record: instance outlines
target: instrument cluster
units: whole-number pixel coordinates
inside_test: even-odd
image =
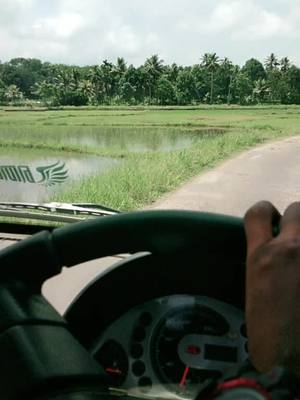
[[[93,356],[102,365],[108,376],[112,387],[130,394],[138,396],[145,395],[151,397],[181,398],[188,399],[193,399],[207,378],[219,377],[229,368],[243,361],[248,358],[246,332],[243,312],[232,305],[207,297],[191,295],[173,295],[155,299],[131,309],[108,327],[98,339],[92,349]]]

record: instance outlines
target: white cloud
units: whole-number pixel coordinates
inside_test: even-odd
[[[56,17],[44,18],[38,19],[32,26],[32,33],[39,36],[47,36],[45,37],[57,36],[58,39],[64,39],[72,37],[76,33],[80,31],[85,25],[84,20],[81,15],[74,13],[65,13]]]
[[[134,54],[141,49],[142,44],[138,36],[134,31],[132,27],[126,25],[124,26],[120,26],[107,32],[105,39],[106,46],[109,48],[113,48],[120,49],[127,54]]]
[[[186,21],[183,20],[181,26],[186,30],[214,35],[223,34],[228,34],[232,38],[236,39],[240,38],[250,40],[250,41],[260,39],[271,38],[277,36],[284,36],[291,33],[296,33],[294,28],[300,33],[299,27],[292,23],[289,15],[278,15],[275,10],[272,12],[265,10],[262,5],[252,0],[245,1],[237,0],[220,0],[208,17],[202,18],[198,15],[191,16],[189,15],[185,16]]]
[[[130,63],[139,64],[152,54],[158,53],[168,64],[174,61],[183,64],[197,63],[204,52],[216,52],[222,57],[227,56],[235,62],[242,63],[248,58],[253,57],[264,58],[273,51],[280,56],[294,56],[294,61],[300,62],[300,56],[297,51],[300,34],[300,0],[153,0],[148,2],[137,0],[0,0],[0,59],[5,60],[13,57],[24,56],[38,57],[47,61],[87,64],[96,63],[104,59],[114,60],[121,55]]]
[[[235,0],[237,1],[224,1],[219,3],[213,11],[210,18],[209,25],[212,30],[222,31],[233,28],[243,22],[246,16],[247,12],[245,9],[245,5],[241,1]]]
[[[298,28],[295,30],[289,18],[267,11],[258,7],[253,7],[250,13],[247,13],[250,22],[241,27],[233,33],[233,37],[238,38],[247,39],[251,41],[255,40],[264,39],[273,39],[285,37],[289,37],[291,35],[295,35]]]

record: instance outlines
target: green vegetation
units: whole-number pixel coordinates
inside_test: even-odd
[[[221,60],[215,53],[206,53],[194,66],[165,65],[158,55],[154,55],[148,58],[143,65],[137,67],[127,64],[123,58],[118,58],[115,64],[105,60],[99,65],[81,67],[47,63],[36,59],[15,58],[5,63],[0,64],[0,104],[7,105],[25,105],[29,107],[43,106],[47,107],[101,105],[170,105],[229,104],[251,105],[260,104],[300,104],[300,69],[291,63],[289,59],[285,57],[279,60],[273,53],[263,63],[251,57],[242,67],[235,65],[227,58]]]
[[[206,169],[214,166],[237,152],[267,141],[299,134],[300,106],[252,107],[214,107],[206,106],[190,109],[179,108],[169,109],[158,108],[122,109],[107,108],[100,109],[28,112],[16,111],[12,112],[0,111],[0,145],[8,150],[18,146],[20,152],[26,152],[26,148],[41,149],[46,154],[51,150],[84,154],[94,154],[114,158],[118,157],[121,161],[117,166],[101,175],[90,175],[67,186],[65,191],[55,194],[52,200],[72,202],[93,202],[124,210],[141,208],[149,204],[165,193],[176,188],[185,181]],[[168,151],[161,145],[166,137],[173,138],[179,137],[191,139],[184,146],[175,150]],[[131,146],[139,141],[151,146],[141,150]],[[89,137],[93,141],[85,141],[85,137]]]

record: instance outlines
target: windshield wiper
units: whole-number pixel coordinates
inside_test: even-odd
[[[112,215],[121,212],[98,204],[80,203],[58,203],[54,202],[50,203],[39,203],[5,202],[0,202],[0,216],[28,219],[30,219],[59,222],[67,223],[80,221],[87,218]]]

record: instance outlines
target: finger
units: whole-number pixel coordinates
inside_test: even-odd
[[[288,206],[288,207],[284,213],[280,223],[280,236],[288,238],[287,237],[291,238],[300,237],[300,202],[295,202]]]
[[[244,220],[245,229],[247,242],[247,257],[251,256],[255,250],[272,239],[273,237],[273,225],[279,222],[281,217],[279,212],[270,202],[266,201],[262,201],[257,203],[249,209],[245,215]]]

